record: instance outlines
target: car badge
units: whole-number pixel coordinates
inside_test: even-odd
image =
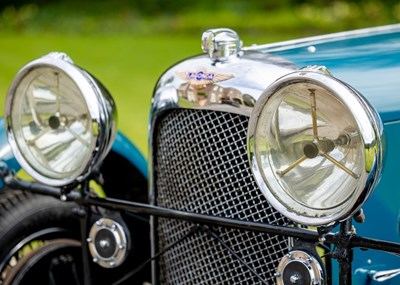
[[[198,89],[204,88],[207,85],[222,81],[223,81],[227,80],[235,76],[232,74],[224,74],[213,72],[209,72],[205,69],[204,68],[194,72],[192,71],[177,72],[176,74],[182,79],[188,82],[193,88]]]

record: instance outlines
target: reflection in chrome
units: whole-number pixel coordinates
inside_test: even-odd
[[[280,57],[260,53],[253,52],[249,53],[245,53],[238,60],[215,64],[205,55],[199,56],[180,63],[169,70],[159,79],[152,102],[152,114],[159,114],[168,109],[181,108],[190,108],[210,110],[216,110],[235,113],[250,116],[254,103],[259,97],[268,85],[278,78],[294,70],[295,66],[291,63]],[[194,73],[205,70],[209,74],[234,75],[234,77],[224,79],[217,84],[213,83],[209,83],[204,86],[194,84],[190,84],[187,78],[190,71]]]
[[[183,83],[178,89],[178,95],[180,99],[185,101],[185,102],[197,107],[200,107],[213,104],[224,104],[239,108],[242,107],[253,107],[256,101],[250,96],[246,94],[243,94],[238,90],[234,88],[225,88],[216,84],[207,85],[202,88],[197,88],[187,83]]]

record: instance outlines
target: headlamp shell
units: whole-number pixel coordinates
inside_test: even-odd
[[[52,53],[26,64],[16,75],[7,94],[5,113],[8,139],[17,160],[27,173],[40,182],[54,186],[63,186],[83,179],[92,169],[96,168],[108,152],[114,140],[116,129],[116,113],[115,104],[111,96],[101,83],[85,71],[73,64],[72,60],[65,53]]]
[[[266,89],[257,102],[250,117],[248,136],[248,150],[251,167],[258,185],[269,202],[281,213],[291,219],[302,224],[316,226],[327,225],[347,219],[361,207],[379,180],[382,168],[383,152],[382,142],[383,128],[379,115],[369,104],[366,99],[351,87],[333,77],[328,73],[314,68],[301,70],[283,76]]]

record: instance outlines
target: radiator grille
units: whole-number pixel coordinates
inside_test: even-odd
[[[174,110],[157,122],[156,138],[153,151],[155,185],[157,193],[156,203],[161,206],[191,212],[280,225],[287,225],[287,220],[267,204],[266,200],[259,190],[249,169],[246,151],[246,133],[248,122],[247,117],[229,113],[210,111],[188,110]],[[159,261],[160,284],[263,284],[256,276],[218,242],[205,233],[200,232],[181,242],[163,255]],[[280,258],[287,252],[288,244],[287,238],[233,229],[213,228],[219,237],[244,260],[268,284],[274,284],[274,273]],[[159,218],[157,224],[158,250],[162,250],[176,241],[187,233],[193,225],[189,222]]]

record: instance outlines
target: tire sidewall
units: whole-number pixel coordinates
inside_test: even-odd
[[[52,197],[28,193],[20,190],[5,189],[0,192],[0,245],[0,262],[23,240],[33,234],[46,229],[57,228],[65,230],[63,237],[70,237],[79,239],[79,220],[73,210],[76,206],[74,203],[62,202]]]

